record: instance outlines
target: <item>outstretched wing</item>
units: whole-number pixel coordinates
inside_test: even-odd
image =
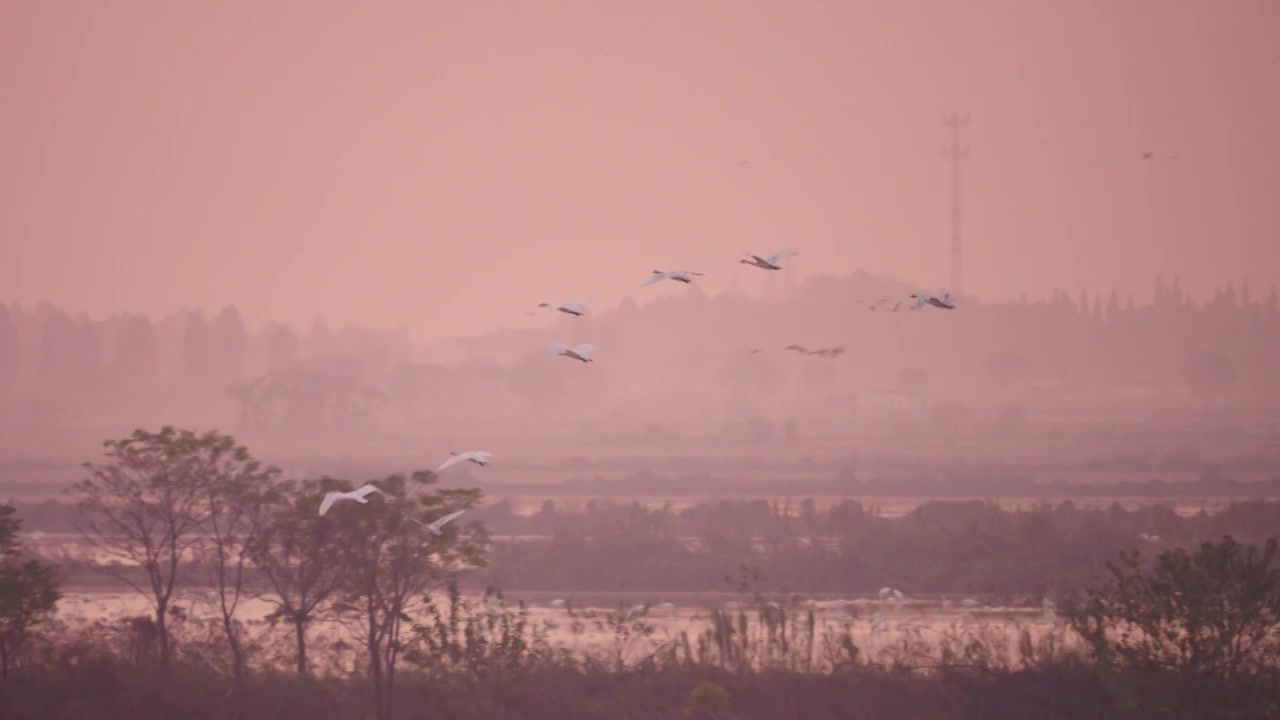
[[[461,454],[453,456],[437,468],[436,472],[438,473],[457,463],[466,461],[468,458],[468,454]]]
[[[441,530],[443,526],[455,519],[465,512],[465,510],[459,510],[444,516],[438,519],[429,525],[430,528],[437,531]]]
[[[641,287],[647,286],[668,278],[672,275],[669,273],[663,272],[653,274],[649,279],[642,283]]]
[[[769,257],[766,261],[770,264],[776,265],[782,258],[798,255],[796,251],[786,250],[777,253]]]
[[[567,347],[561,344],[557,343],[552,343],[548,349],[548,354],[553,355],[558,355],[562,353],[568,349]]]
[[[379,488],[371,483],[367,483],[356,491],[354,494],[363,499],[374,493],[386,495],[386,493]]]
[[[319,515],[321,516],[325,515],[337,499],[342,496],[340,493],[328,493],[323,499],[319,509]]]
[[[574,352],[583,357],[587,357],[592,353],[594,348],[592,344],[588,343],[585,343],[574,348]]]

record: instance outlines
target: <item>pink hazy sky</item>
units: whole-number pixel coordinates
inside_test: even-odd
[[[988,300],[1048,295],[1053,287],[1149,294],[1155,274],[1178,275],[1198,295],[1247,273],[1256,293],[1280,280],[1280,148],[1273,130],[1280,106],[1280,3],[1272,0],[771,2],[747,1],[359,3],[354,2],[0,1],[0,298],[30,303],[43,299],[92,315],[238,304],[255,326],[267,320],[406,326],[420,338],[522,324],[533,304],[591,297],[607,306],[623,298],[685,291],[682,286],[638,288],[652,268],[702,270],[707,291],[762,289],[767,273],[736,263],[743,251],[799,250],[788,270],[804,276],[862,268],[940,289],[949,282],[949,184],[942,115],[952,109],[971,113],[966,189],[967,289]]]

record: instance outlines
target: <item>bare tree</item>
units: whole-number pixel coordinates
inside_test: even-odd
[[[447,580],[465,567],[483,565],[490,538],[482,525],[474,524],[464,528],[456,524],[446,525],[441,536],[430,534],[424,525],[449,512],[473,507],[480,498],[480,490],[440,490],[411,497],[411,491],[436,482],[436,476],[431,471],[419,471],[407,477],[397,474],[376,482],[388,497],[359,507],[349,504],[334,508],[329,517],[348,528],[350,541],[346,542],[344,599],[359,612],[362,638],[365,645],[377,718],[384,720],[392,717],[397,663],[403,649],[402,626],[435,586]]]
[[[253,595],[252,588],[247,586],[253,550],[268,528],[272,507],[283,497],[276,483],[281,471],[272,466],[264,467],[230,436],[208,432],[190,450],[207,461],[202,467],[207,476],[200,486],[205,495],[202,499],[205,506],[196,547],[201,578],[212,586],[223,629],[231,655],[233,676],[238,684],[243,677],[244,659],[240,622],[234,617],[242,600]]]
[[[158,434],[139,429],[125,439],[104,441],[108,464],[85,463],[90,476],[67,490],[78,499],[76,524],[90,545],[125,563],[98,566],[148,599],[152,607],[160,646],[160,664],[167,670],[172,655],[167,617],[175,592],[178,574],[185,555],[200,540],[198,533],[207,520],[207,486],[212,476],[207,470],[213,461],[201,451],[205,438],[166,425]]]
[[[318,506],[327,491],[351,491],[350,483],[325,478],[318,480],[307,480],[297,490],[291,482],[282,488],[292,500],[273,506],[271,521],[253,546],[252,559],[270,591],[259,596],[277,606],[268,619],[271,623],[285,618],[294,628],[296,647],[296,666],[299,676],[308,673],[307,628],[335,595],[343,582],[342,564],[336,561],[342,554],[343,538],[333,523],[318,515]]]

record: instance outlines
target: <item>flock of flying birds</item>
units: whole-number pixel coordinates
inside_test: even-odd
[[[955,306],[948,291],[937,295],[923,294],[913,294],[908,297],[915,302],[908,304],[907,300],[897,302],[889,311],[898,312],[906,305],[908,310],[917,310],[929,305],[942,309],[953,310]],[[564,356],[584,363],[593,362],[594,345],[587,343],[572,347],[559,343],[552,343],[547,352],[553,356]],[[704,273],[687,270],[655,270],[640,287],[648,286],[666,279],[686,284],[692,283],[694,277],[703,277]],[[784,258],[797,255],[795,251],[786,250],[765,258],[752,254],[739,262],[763,269],[777,271],[783,269],[779,262]],[[538,307],[578,317],[583,316],[590,301],[583,300],[561,304],[540,303]],[[799,345],[790,345],[783,349],[803,354],[824,357],[837,357],[844,352],[844,347],[824,348],[811,351]],[[875,311],[881,304],[893,302],[889,299],[880,299],[868,307]],[[754,347],[749,352],[754,354],[764,351]]]
[[[390,497],[373,483],[368,483],[358,489],[350,492],[330,492],[323,498],[318,514],[324,516],[337,501],[348,500],[367,505],[370,494],[377,493]],[[927,305],[948,310],[956,309],[948,291],[937,295],[923,294],[911,294],[912,304],[905,300],[899,301],[888,311],[898,312],[907,304],[907,310],[919,310]],[[559,343],[552,343],[547,352],[552,356],[564,356],[585,363],[592,362],[593,344],[585,343],[572,348]],[[470,462],[483,467],[498,456],[485,451],[468,451],[463,453],[451,452],[452,457],[437,468],[438,473],[458,463]],[[695,277],[701,277],[705,274],[688,270],[653,270],[652,274],[640,287],[648,286],[666,279],[690,285]],[[750,253],[739,262],[767,270],[778,271],[782,269],[780,262],[784,258],[797,255],[795,251],[785,250],[764,258]],[[590,301],[585,300],[561,304],[540,303],[538,307],[578,317],[583,316]],[[835,358],[846,352],[843,346],[810,350],[802,346],[793,344],[783,349],[803,355]],[[429,524],[410,517],[436,536],[442,535],[444,526],[466,511],[459,510],[449,513]],[[869,305],[869,309],[876,310],[891,299],[881,299]],[[749,350],[752,354],[763,352],[758,347]]]
[[[324,516],[335,503],[341,500],[350,500],[363,505],[368,503],[370,495],[377,493],[389,498],[388,494],[372,483],[367,483],[358,489],[347,492],[331,492],[326,494],[319,507],[319,515]],[[462,453],[451,452],[452,457],[437,468],[436,472],[440,472],[453,465],[464,462],[471,462],[484,467],[497,456],[484,451],[470,451]],[[445,525],[454,520],[466,511],[458,510],[449,513],[427,524],[415,518],[408,518],[424,527],[435,536],[443,535]]]

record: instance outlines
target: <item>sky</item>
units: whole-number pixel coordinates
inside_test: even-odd
[[[43,299],[92,316],[239,305],[252,327],[270,321],[407,327],[420,340],[522,326],[535,304],[592,298],[601,307],[689,289],[672,283],[639,288],[653,268],[700,270],[705,291],[764,292],[771,273],[737,263],[744,253],[800,252],[785,267],[793,279],[866,270],[938,289],[949,287],[951,190],[944,113],[969,113],[962,184],[966,291],[987,301],[1049,296],[1054,288],[1149,295],[1156,275],[1175,276],[1196,296],[1246,276],[1257,293],[1280,279],[1280,149],[1272,127],[1280,105],[1280,3],[1267,0],[1184,1],[1014,0],[541,2],[89,2],[0,0],[0,299],[31,304]]]

